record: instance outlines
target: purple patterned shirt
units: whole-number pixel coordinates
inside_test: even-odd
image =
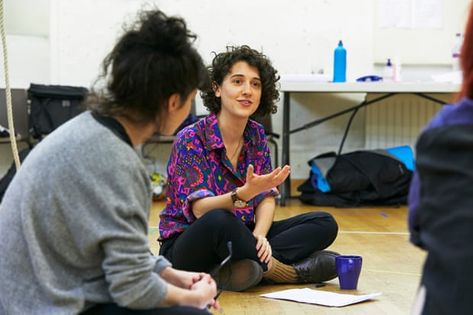
[[[211,114],[179,132],[173,146],[167,170],[168,174],[168,187],[166,208],[161,212],[159,226],[161,238],[166,239],[181,233],[191,225],[196,219],[191,208],[192,202],[201,198],[221,195],[229,192],[245,183],[247,169],[250,164],[254,165],[255,174],[266,174],[272,171],[270,154],[263,126],[253,120],[249,120],[244,132],[244,141],[237,165],[237,169],[234,169],[226,154],[226,151],[215,114]],[[248,207],[233,210],[234,215],[248,226],[254,224],[254,212],[260,202],[268,196],[276,196],[278,191],[274,189],[260,194],[248,202]]]

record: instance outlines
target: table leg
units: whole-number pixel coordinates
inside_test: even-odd
[[[282,134],[282,166],[286,165],[290,165],[290,92],[284,92],[283,99],[283,111]],[[291,193],[290,188],[290,174],[285,182],[281,186],[281,191],[280,206],[286,206],[286,198],[289,198]]]

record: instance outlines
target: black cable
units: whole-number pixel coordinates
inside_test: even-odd
[[[346,139],[350,128],[353,120],[359,109],[360,108],[355,108],[353,111],[353,112],[350,117],[344,132],[344,134],[338,150],[337,157],[338,158],[339,154],[340,156]]]

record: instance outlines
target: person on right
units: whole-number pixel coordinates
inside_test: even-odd
[[[473,302],[470,295],[473,290],[473,248],[471,242],[473,238],[473,199],[472,195],[473,183],[473,5],[469,12],[460,59],[463,79],[462,88],[456,103],[444,107],[433,119],[420,136],[416,145],[417,157],[416,161],[417,167],[411,184],[409,196],[409,225],[411,242],[428,252],[416,301],[412,314],[432,315],[449,314],[472,314]]]

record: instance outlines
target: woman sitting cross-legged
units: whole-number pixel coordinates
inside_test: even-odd
[[[211,272],[228,254],[227,243],[231,240],[233,247],[231,266],[232,275],[227,286],[223,283],[225,269],[221,272],[219,286],[229,290],[240,291],[258,284],[262,278],[277,283],[302,283],[327,281],[336,277],[335,260],[337,253],[324,250],[336,239],[338,227],[333,217],[327,212],[311,212],[274,222],[276,187],[286,179],[290,171],[290,166],[278,167],[272,171],[270,153],[263,127],[250,117],[268,115],[276,111],[275,102],[280,94],[275,87],[279,77],[267,57],[245,45],[216,55],[209,70],[213,86],[202,94],[205,105],[211,114],[183,130],[177,136],[168,166],[169,187],[166,206],[160,215],[161,254],[168,258],[176,268]]]

